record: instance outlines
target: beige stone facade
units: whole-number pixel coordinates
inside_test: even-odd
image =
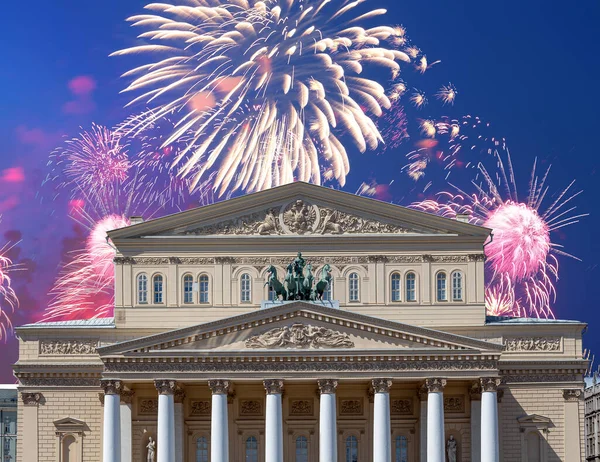
[[[267,405],[264,380],[283,380],[281,403],[284,461],[319,461],[320,437],[320,380],[335,379],[335,417],[338,460],[374,461],[374,379],[388,378],[392,461],[427,461],[427,379],[440,379],[443,402],[444,446],[452,434],[458,461],[480,461],[482,384],[498,379],[497,398],[500,461],[581,461],[584,457],[582,388],[586,362],[582,356],[582,332],[586,325],[579,322],[491,318],[485,315],[483,246],[491,230],[312,185],[295,183],[109,232],[115,248],[115,319],[34,324],[17,328],[21,350],[15,369],[21,395],[17,450],[20,462],[98,462],[103,460],[105,401],[101,380],[119,384],[122,462],[146,462],[149,438],[157,439],[160,380],[174,387],[175,462],[211,461],[211,416],[214,402],[208,380],[227,380],[228,449],[230,461],[265,462]],[[269,301],[267,268],[275,267],[281,281],[298,250],[318,280],[324,265],[329,265],[332,278],[326,301]]]

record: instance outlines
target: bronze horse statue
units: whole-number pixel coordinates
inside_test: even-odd
[[[321,270],[320,278],[316,285],[314,290],[314,294],[312,298],[316,300],[322,300],[323,294],[327,289],[330,283],[331,279],[331,268],[329,264],[325,264]]]
[[[282,298],[282,300],[287,300],[288,295],[287,291],[284,286],[277,278],[277,272],[276,268],[272,265],[270,265],[267,270],[267,273],[270,275],[268,281],[264,284],[269,286],[270,290],[272,290],[276,293],[277,299],[280,295]]]

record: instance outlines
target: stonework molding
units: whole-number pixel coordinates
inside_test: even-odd
[[[312,416],[314,411],[313,410],[313,399],[291,399],[290,402],[290,415],[297,416]]]
[[[207,416],[211,415],[211,402],[207,400],[193,400],[190,404],[190,416]]]
[[[355,399],[340,399],[340,415],[348,416],[349,415],[358,416],[363,414],[363,400],[359,398]]]
[[[112,261],[116,264],[124,265],[122,264],[135,264],[135,259],[132,257],[115,257]]]
[[[93,355],[97,354],[96,348],[98,347],[98,340],[79,340],[58,339],[54,340],[40,340],[39,345],[39,355]]]
[[[390,379],[379,378],[375,379],[372,379],[371,384],[373,389],[375,393],[389,393],[390,389],[392,385],[392,380]]]
[[[442,378],[430,378],[426,379],[425,384],[429,393],[439,392],[443,392],[443,390],[447,383],[447,380]]]
[[[481,396],[482,390],[481,385],[479,381],[475,382],[473,382],[469,388],[469,394],[471,401],[477,401],[481,400]]]
[[[212,257],[170,257],[170,264],[195,265],[215,265],[216,259]]]
[[[502,382],[501,378],[497,377],[485,377],[487,378],[482,378],[481,377],[480,382],[482,393],[485,392],[496,392],[498,391],[498,387]]]
[[[465,255],[441,255],[437,256],[431,256],[431,262],[442,263],[465,263],[469,261],[469,256]]]
[[[502,374],[502,383],[508,384],[513,383],[545,383],[576,382],[581,382],[583,378],[582,374],[563,373],[535,374],[524,372],[522,373],[518,373]]]
[[[472,254],[468,255],[468,261],[473,262],[484,262],[486,259],[485,254],[481,253],[482,254]]]
[[[135,392],[132,390],[126,388],[121,391],[120,395],[120,399],[121,403],[126,404],[130,404],[132,403]]]
[[[282,394],[284,385],[283,380],[273,379],[263,380],[263,384],[267,394]]]
[[[38,406],[40,403],[43,397],[42,393],[36,392],[21,392],[21,398],[25,406]]]
[[[253,399],[244,399],[239,401],[239,411],[240,415],[245,416],[262,416],[263,412],[262,410],[263,408],[261,400]]]
[[[95,388],[100,387],[100,377],[72,377],[68,376],[62,377],[28,376],[19,376],[19,383],[21,386],[36,387],[91,387]]]
[[[141,415],[157,415],[158,411],[158,398],[138,398],[138,413]]]
[[[322,379],[317,381],[318,386],[320,394],[335,394],[337,386],[338,386],[338,381],[334,379]]]
[[[553,352],[561,350],[561,337],[519,337],[515,338],[505,338],[504,342],[505,352]]]
[[[123,385],[121,381],[117,380],[108,380],[104,379],[106,380],[101,380],[100,384],[103,390],[105,395],[119,395],[123,389]]]
[[[393,415],[413,415],[413,400],[409,398],[403,399],[392,399],[390,402],[390,413]]]
[[[174,395],[177,389],[177,385],[175,380],[164,380],[160,379],[153,382],[157,390],[160,395]]]
[[[464,395],[444,395],[444,411],[448,413],[465,413],[465,400]]]
[[[223,380],[218,379],[214,380],[210,380],[208,381],[208,385],[211,390],[213,394],[228,394],[230,383],[228,380]]]
[[[134,264],[146,265],[150,266],[161,265],[167,265],[171,262],[169,257],[136,257],[132,259]]]
[[[354,342],[352,342],[347,334],[324,327],[303,324],[301,323],[295,323],[290,326],[279,327],[271,329],[261,334],[253,336],[246,340],[246,347],[255,349],[260,348],[272,349],[275,348],[350,348],[354,347]]]
[[[576,401],[580,401],[583,397],[584,394],[582,389],[563,389],[563,397],[565,401],[571,402]]]

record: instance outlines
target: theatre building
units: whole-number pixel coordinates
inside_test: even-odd
[[[21,349],[14,371],[19,381],[18,458],[19,462],[328,462],[581,461],[584,456],[582,335],[585,324],[571,321],[485,317],[484,245],[492,230],[309,184],[294,183],[108,232],[115,249],[115,318],[30,324],[17,329]]]

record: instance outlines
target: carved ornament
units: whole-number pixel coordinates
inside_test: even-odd
[[[80,387],[89,387],[96,388],[100,386],[100,377],[73,377],[69,376],[61,377],[27,376],[20,374],[18,376],[20,386],[36,387],[55,386]]]
[[[281,394],[283,391],[283,387],[284,385],[283,380],[273,379],[263,380],[263,384],[265,388],[267,394]]]
[[[290,401],[290,415],[297,416],[313,416],[313,399],[295,399]]]
[[[389,393],[390,389],[392,385],[392,381],[393,380],[389,379],[377,378],[379,379],[374,379],[371,381],[372,387],[375,393]]]
[[[290,326],[287,326],[271,329],[261,334],[249,338],[246,342],[246,347],[254,349],[259,348],[273,349],[274,348],[305,348],[309,349],[330,348],[353,348],[354,344],[346,333],[339,332],[328,328],[299,323],[295,323]]]
[[[96,349],[98,345],[98,340],[41,340],[39,344],[39,355],[91,355],[96,354]]]
[[[222,380],[216,379],[218,380],[210,380],[208,381],[208,385],[211,390],[213,394],[227,394],[229,389],[230,383],[228,380]]]
[[[578,401],[580,401],[583,396],[583,390],[579,389],[564,389],[563,392],[563,397],[565,401],[573,402]]]
[[[478,380],[477,382],[473,382],[470,387],[469,390],[470,399],[473,401],[474,400],[481,400],[481,395],[482,391],[480,382]]]
[[[138,401],[138,413],[141,415],[156,415],[158,412],[158,399],[154,398],[139,398]]]
[[[127,389],[125,389],[121,391],[120,395],[120,399],[121,403],[127,404],[131,404],[133,400],[135,393],[133,390]]]
[[[186,395],[185,391],[181,386],[177,385],[175,390],[174,393],[174,402],[177,403],[183,403],[184,398],[185,400]]]
[[[392,415],[413,415],[413,400],[408,398],[405,399],[392,399],[390,403],[390,411]]]
[[[561,347],[561,337],[520,337],[518,338],[508,338],[504,339],[504,343],[505,351],[510,352],[549,352],[560,351]]]
[[[205,416],[211,414],[211,402],[207,400],[193,400],[190,405],[190,416]]]
[[[449,395],[444,397],[444,411],[448,413],[463,413],[465,410],[465,401],[463,395]]]
[[[21,394],[21,398],[25,406],[35,406],[39,405],[41,400],[42,400],[43,395],[41,393],[37,392],[34,393],[30,392],[22,392]]]
[[[160,379],[154,381],[155,386],[160,395],[174,395],[177,389],[177,383],[173,380],[164,380]]]
[[[525,373],[521,374],[507,374],[502,376],[502,383],[541,383],[564,382],[574,382],[583,380],[582,375],[566,373],[562,374],[528,374]]]
[[[318,386],[320,394],[335,394],[336,389],[338,385],[338,381],[334,379],[322,379],[317,381]]]
[[[240,415],[247,416],[262,416],[262,402],[259,400],[240,400],[239,408],[240,410]]]
[[[486,258],[485,259],[485,254],[481,253],[483,254],[472,254],[468,255],[468,260],[471,262],[484,262]]]
[[[446,379],[438,378],[429,378],[431,379],[426,379],[425,384],[427,388],[429,393],[442,392],[447,383]]]
[[[119,395],[123,388],[122,382],[118,380],[101,380],[101,386],[103,390],[105,395]]]
[[[502,382],[500,378],[494,377],[488,377],[484,378],[480,379],[481,388],[482,392],[496,392],[498,391],[498,387],[501,383]]]
[[[362,399],[340,399],[340,415],[363,415],[363,410]]]

